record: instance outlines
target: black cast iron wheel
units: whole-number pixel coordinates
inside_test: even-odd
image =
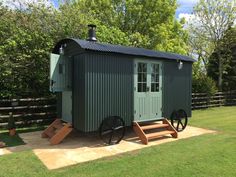
[[[114,144],[118,144],[121,141],[125,134],[125,125],[124,121],[121,117],[117,116],[112,116],[105,118],[102,122],[99,129],[99,134],[101,138],[106,144],[110,145]]]
[[[171,115],[171,123],[174,128],[179,132],[183,131],[186,127],[188,122],[188,120],[186,112],[182,109],[181,109],[177,111],[173,111]]]

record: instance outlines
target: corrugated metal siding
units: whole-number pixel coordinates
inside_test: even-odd
[[[102,120],[108,116],[115,115],[120,116],[124,119],[127,126],[131,125],[133,118],[133,60],[128,58],[121,55],[104,54],[94,53],[86,53],[85,64],[85,126],[83,130],[85,132],[98,130]]]
[[[163,107],[164,109],[163,116],[169,118],[173,110],[184,109],[189,117],[191,117],[191,103],[192,83],[192,63],[186,62],[184,62],[183,68],[179,71],[177,67],[178,63],[176,62],[166,62],[166,61],[162,63],[164,67],[163,70],[164,75],[163,78]]]
[[[112,115],[116,115],[120,116],[124,119],[127,126],[131,126],[133,119],[133,64],[134,58],[123,55],[115,55],[106,53],[88,52],[90,53],[85,53],[75,56],[73,66],[74,70],[73,79],[73,124],[75,129],[86,132],[96,131],[105,117]],[[177,62],[173,61],[163,61],[163,63],[163,116],[169,118],[173,110],[182,108],[187,111],[188,116],[191,116],[191,81],[192,63],[186,61],[182,70],[177,70]]]
[[[61,118],[62,116],[62,93],[61,92],[57,92],[56,95],[57,103],[56,104],[57,114],[58,118]]]
[[[78,130],[84,130],[85,124],[85,118],[86,120],[85,111],[85,55],[83,54],[81,54],[74,57],[73,68],[74,68],[73,81],[73,91],[72,95],[73,109],[73,127],[77,129]]]

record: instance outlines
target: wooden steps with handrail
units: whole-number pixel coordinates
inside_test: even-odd
[[[51,145],[55,145],[60,143],[70,134],[73,129],[70,123],[64,123],[60,120],[62,119],[55,119],[55,121],[50,124],[43,132],[42,135],[41,133],[42,138],[49,138],[50,143]]]
[[[137,122],[133,122],[133,128],[135,132],[140,139],[143,144],[148,144],[149,140],[154,139],[170,134],[173,138],[177,138],[178,137],[178,133],[175,129],[170,123],[167,119],[163,119],[162,118],[161,123],[153,122],[147,122],[149,123],[141,122],[142,123]]]

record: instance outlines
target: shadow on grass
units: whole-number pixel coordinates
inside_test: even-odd
[[[45,128],[45,126],[40,126],[42,127],[34,127],[24,128],[20,128],[16,130],[17,134],[14,136],[9,136],[9,134],[7,130],[5,131],[0,132],[0,141],[4,141],[2,142],[6,143],[7,148],[8,147],[11,147],[15,146],[24,145],[25,143],[19,136],[18,134],[21,133],[25,133],[37,131],[44,130]]]
[[[2,142],[6,143],[6,144],[7,147],[11,147],[20,145],[24,145],[25,144],[23,140],[17,135],[19,134],[17,134],[14,136],[9,136],[8,132],[3,132],[5,133],[0,133],[0,141],[4,141]]]

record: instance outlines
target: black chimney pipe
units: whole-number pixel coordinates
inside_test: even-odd
[[[96,25],[92,24],[89,24],[88,27],[89,28],[88,31],[88,39],[86,40],[91,41],[97,42],[95,41],[97,41],[96,36]]]

